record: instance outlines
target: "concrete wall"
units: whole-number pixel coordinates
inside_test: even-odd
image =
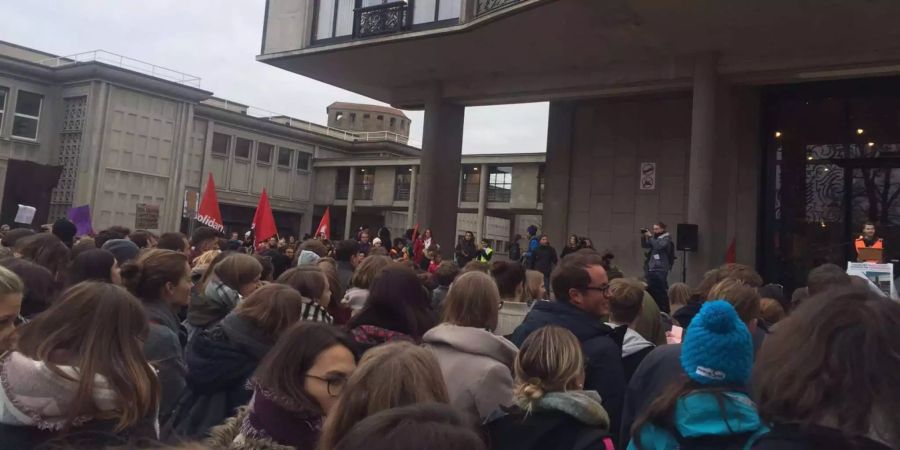
[[[533,164],[527,165],[516,165],[512,166],[512,182],[513,188],[511,192],[509,207],[515,209],[538,209],[538,190],[539,186],[538,179],[539,169],[540,165]]]
[[[309,46],[312,33],[312,23],[314,11],[314,0],[267,0],[262,49],[262,54],[300,49]]]

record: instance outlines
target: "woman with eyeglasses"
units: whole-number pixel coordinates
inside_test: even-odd
[[[501,406],[510,406],[513,402],[513,387],[512,366],[517,353],[516,346],[503,337],[493,334],[498,322],[498,314],[501,297],[492,277],[480,272],[470,272],[460,276],[452,285],[444,302],[443,323],[425,333],[423,343],[436,357],[446,382],[451,404],[459,410],[482,419]]]
[[[222,425],[212,429],[206,444],[212,448],[243,449],[280,448],[293,448],[301,450],[315,450],[326,417],[330,414],[344,391],[348,380],[356,369],[357,357],[352,340],[344,331],[330,325],[313,322],[301,322],[285,333],[263,360],[249,383],[253,390],[253,396],[249,404]]]

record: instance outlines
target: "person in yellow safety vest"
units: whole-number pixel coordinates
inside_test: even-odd
[[[862,234],[859,238],[855,240],[855,249],[856,247],[858,258],[859,256],[859,250],[862,248],[870,248],[883,249],[883,239],[875,237],[876,230],[874,222],[866,222],[863,227]],[[868,263],[880,263],[883,261],[871,260],[867,260]]]
[[[476,261],[481,262],[490,262],[494,252],[492,248],[490,248],[488,241],[483,239],[480,244],[478,251],[476,254]]]

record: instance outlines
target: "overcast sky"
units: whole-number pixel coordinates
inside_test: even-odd
[[[91,50],[102,49],[201,77],[201,87],[221,97],[279,113],[324,124],[326,120],[325,107],[333,101],[374,102],[365,97],[254,61],[260,49],[265,0],[30,0],[26,1],[0,0],[0,15],[3,19],[0,39],[55,54],[68,55]],[[463,149],[464,153],[509,153],[546,151],[547,103],[467,108]],[[413,121],[412,140],[421,141],[423,112],[407,112]]]

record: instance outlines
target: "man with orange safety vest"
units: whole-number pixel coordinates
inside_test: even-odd
[[[875,224],[871,222],[866,222],[863,226],[862,234],[859,238],[855,240],[855,247],[859,259],[859,251],[863,248],[868,248],[883,249],[884,247],[883,239],[875,237],[876,230],[875,228]],[[877,260],[867,260],[862,262],[875,263],[880,263],[883,261]]]

